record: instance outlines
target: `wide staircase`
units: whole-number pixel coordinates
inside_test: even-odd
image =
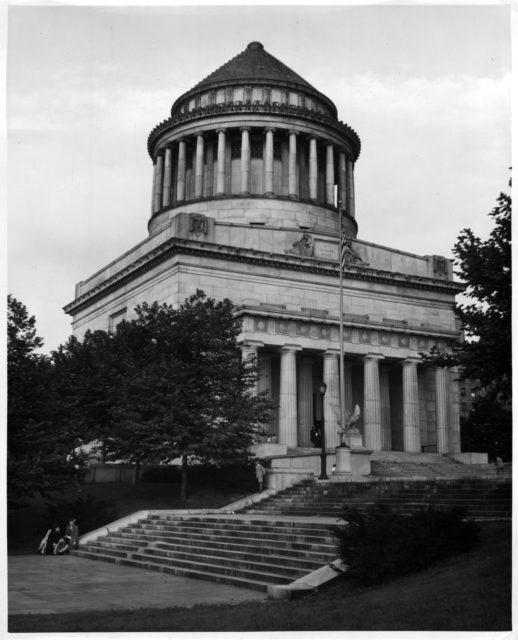
[[[335,520],[304,518],[273,518],[238,514],[232,515],[181,516],[156,514],[81,546],[75,554],[81,557],[105,561],[189,577],[235,585],[266,592],[268,585],[285,585],[336,559],[336,545],[327,529]]]
[[[265,515],[337,518],[343,518],[345,507],[353,507],[363,510],[376,504],[384,505],[400,513],[409,514],[431,507],[443,510],[458,508],[466,509],[466,516],[481,520],[510,518],[512,510],[511,481],[507,479],[466,478],[462,479],[434,479],[427,480],[381,479],[377,481],[351,482],[346,483],[307,481],[280,492],[268,500],[248,507],[246,512]]]
[[[497,476],[496,466],[492,464],[463,464],[445,455],[434,453],[419,453],[376,451],[371,454],[371,475],[375,477],[394,478],[447,478],[451,479],[462,478],[493,478]],[[504,475],[510,475],[512,465],[505,465]]]

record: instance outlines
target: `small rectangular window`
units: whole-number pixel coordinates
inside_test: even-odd
[[[109,331],[114,331],[116,327],[122,320],[126,319],[127,309],[128,308],[124,308],[114,313],[109,316]]]

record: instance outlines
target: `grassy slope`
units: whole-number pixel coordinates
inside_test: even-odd
[[[293,602],[270,602],[215,606],[196,606],[192,608],[153,609],[119,612],[80,613],[76,614],[12,616],[9,621],[9,632],[112,631],[262,631],[315,630],[398,631],[503,631],[511,629],[511,523],[492,523],[483,525],[482,542],[479,548],[466,554],[452,558],[426,571],[398,579],[381,586],[359,589],[345,581],[334,584],[323,591]]]

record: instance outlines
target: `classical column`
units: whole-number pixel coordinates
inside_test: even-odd
[[[153,202],[153,213],[159,211],[161,207],[162,196],[161,192],[163,171],[163,155],[158,153],[156,160],[154,179]]]
[[[338,155],[338,199],[341,204],[342,209],[346,211],[347,205],[347,193],[346,170],[346,159],[345,152],[340,151]]]
[[[312,358],[302,358],[298,368],[298,446],[303,447],[311,447],[310,433],[313,425],[313,387]]]
[[[302,348],[295,345],[284,345],[281,349],[280,374],[279,422],[279,442],[292,447],[297,447],[297,380],[296,353]]]
[[[334,205],[334,186],[335,182],[334,177],[334,151],[332,143],[328,143],[326,147],[326,203],[329,205]]]
[[[459,372],[458,367],[451,367],[449,371],[449,403],[450,407],[449,416],[449,435],[448,439],[449,443],[449,453],[460,453],[461,449],[460,442],[460,425],[459,402]]]
[[[290,131],[289,134],[289,161],[288,172],[289,188],[288,190],[290,198],[298,198],[299,196],[297,165],[297,138],[298,132]]]
[[[196,151],[195,174],[195,190],[194,194],[195,198],[201,198],[203,195],[203,172],[204,150],[204,138],[203,134],[198,134],[196,141]]]
[[[403,445],[404,451],[411,452],[421,452],[420,420],[417,369],[417,365],[420,359],[409,357],[403,363],[402,387],[403,395]]]
[[[252,340],[244,342],[239,345],[241,350],[242,356],[242,360],[244,360],[253,357],[256,368],[258,364],[258,349],[264,346],[264,343],[260,341],[254,341]],[[253,390],[256,395],[258,392],[258,381],[257,379]]]
[[[265,144],[265,195],[272,196],[274,195],[273,188],[273,160],[274,162],[273,153],[273,128],[269,128],[264,130],[266,135]]]
[[[158,177],[157,168],[157,163],[156,158],[153,162],[153,170],[152,187],[151,210],[151,214],[155,213],[155,206],[156,196],[155,196],[157,189],[157,175]]]
[[[384,357],[380,354],[367,354],[364,358],[364,443],[366,448],[374,450],[382,450],[382,428],[381,403],[379,369],[379,361]]]
[[[221,196],[225,194],[225,163],[226,141],[226,134],[225,129],[220,129],[217,131],[218,135],[217,160],[217,171],[216,194],[217,196]]]
[[[340,440],[338,432],[339,426],[340,397],[339,396],[339,350],[330,349],[325,352],[323,356],[323,380],[327,386],[327,389],[324,398],[324,412],[325,438],[326,448],[335,448],[340,444]]]
[[[261,352],[258,362],[258,370],[257,393],[266,397],[271,400],[273,395],[272,390],[272,354],[265,354]],[[271,424],[266,423],[262,425],[265,431],[271,432],[276,430]]]
[[[178,143],[178,159],[177,182],[177,195],[176,197],[177,201],[185,201],[186,171],[186,141],[182,138]]]
[[[315,137],[311,137],[309,143],[309,195],[311,200],[317,200],[317,181],[318,173],[317,150],[317,141]]]
[[[437,452],[443,454],[448,453],[449,449],[448,433],[449,427],[449,411],[447,385],[448,371],[443,367],[435,367],[435,398],[436,420],[436,432]]]
[[[382,450],[389,451],[392,449],[391,431],[391,420],[390,397],[389,372],[386,368],[380,368],[380,389],[381,407],[382,429]]]
[[[166,207],[170,206],[171,202],[172,169],[172,150],[169,146],[165,151],[164,175],[163,177],[162,200],[162,206]]]
[[[246,195],[250,193],[250,165],[251,161],[250,148],[250,128],[243,127],[241,131],[241,194]]]
[[[346,208],[348,215],[354,218],[355,216],[355,205],[354,182],[354,165],[353,160],[347,159],[346,166],[346,179],[347,201]]]

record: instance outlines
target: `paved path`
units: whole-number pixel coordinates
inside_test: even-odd
[[[190,606],[196,604],[236,603],[248,600],[262,600],[266,598],[265,593],[217,583],[181,577],[99,561],[88,560],[71,556],[60,556],[22,555],[8,557],[8,614],[51,613],[62,613],[75,611],[129,609],[156,607]]]

